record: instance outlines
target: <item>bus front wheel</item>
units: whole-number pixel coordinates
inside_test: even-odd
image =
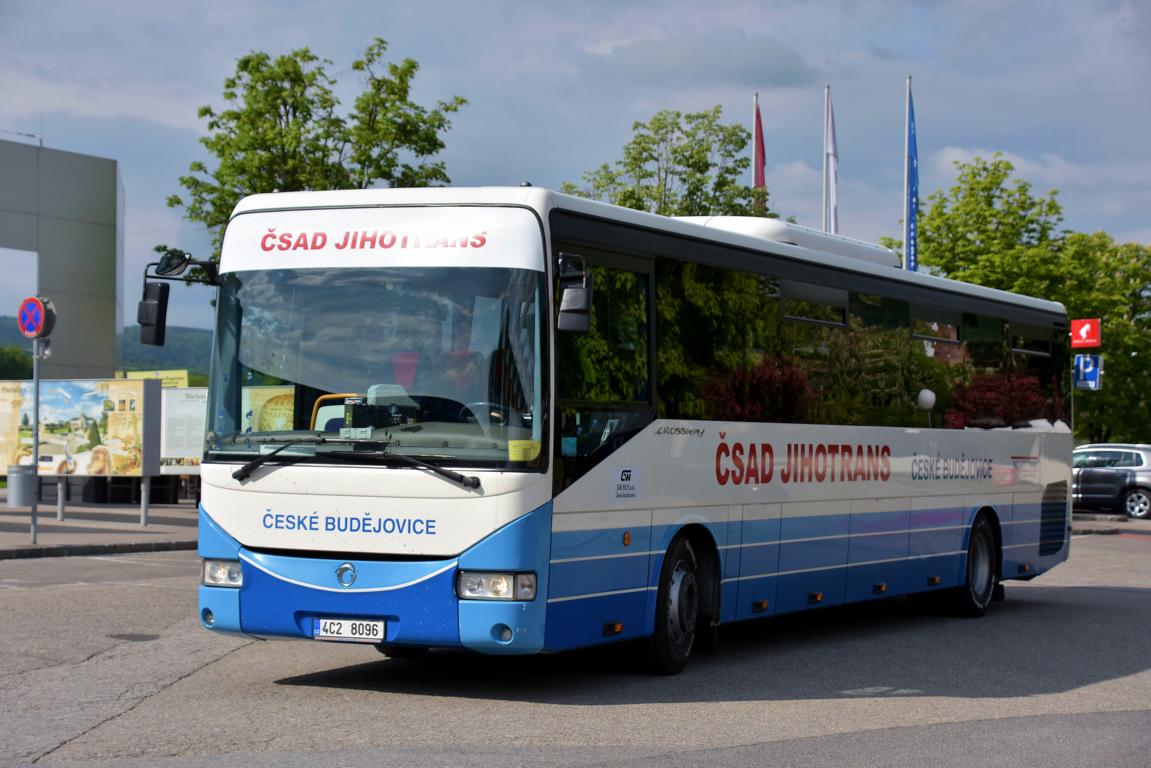
[[[992,524],[987,514],[981,513],[976,517],[970,532],[964,584],[953,592],[953,606],[956,613],[961,616],[974,618],[983,616],[995,595],[998,584],[996,538]]]
[[[647,639],[648,658],[653,672],[666,675],[677,674],[685,668],[695,640],[700,604],[699,562],[691,543],[685,536],[679,536],[672,543],[665,555],[660,574],[653,635]]]

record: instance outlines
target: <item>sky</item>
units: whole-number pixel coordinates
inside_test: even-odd
[[[830,85],[836,123],[839,234],[871,241],[901,235],[906,77],[913,78],[922,201],[955,183],[954,162],[1001,152],[1038,196],[1057,189],[1067,230],[1107,232],[1120,241],[1151,242],[1151,104],[1146,87],[1151,78],[1151,4],[1134,0],[860,0],[659,2],[647,0],[413,2],[267,1],[0,0],[0,138],[116,159],[125,189],[125,271],[121,293],[126,323],[134,318],[143,269],[158,242],[208,256],[207,231],[164,204],[194,160],[212,162],[197,140],[207,133],[197,107],[222,105],[222,85],[240,56],[257,49],[275,55],[306,46],[328,60],[344,105],[349,107],[361,83],[350,66],[376,35],[389,41],[389,60],[412,58],[420,63],[412,98],[426,107],[459,94],[470,101],[453,119],[441,158],[455,186],[531,184],[554,188],[620,156],[635,123],[668,108],[688,113],[722,105],[724,122],[752,127],[754,93],[763,113],[770,208],[807,226],[820,227],[824,85]],[[35,291],[32,255],[0,249],[0,314],[14,314],[20,298]],[[174,287],[169,324],[210,327],[210,289]]]

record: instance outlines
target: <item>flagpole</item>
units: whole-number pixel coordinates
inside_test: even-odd
[[[823,157],[822,186],[823,184],[822,197],[822,230],[825,232],[829,231],[828,218],[828,118],[829,92],[830,87],[828,83],[825,87],[824,112]]]
[[[909,208],[908,193],[910,134],[910,120],[911,76],[908,74],[906,82],[905,109],[905,142],[903,155],[904,159],[903,190],[903,212],[901,217],[903,229],[903,251],[902,255],[903,269],[907,269],[908,250],[909,244],[909,219],[908,212]]]
[[[758,93],[754,93],[753,101],[753,189],[766,188],[765,173],[765,151],[763,143],[763,130],[762,121],[758,104]],[[756,206],[761,212],[765,207],[765,202],[761,199]]]

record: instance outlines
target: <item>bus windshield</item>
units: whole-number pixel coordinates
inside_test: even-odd
[[[540,468],[543,432],[541,337],[545,285],[543,273],[527,269],[459,267],[372,267],[257,270],[228,273],[221,278],[210,386],[205,460],[236,460],[303,437],[331,437],[332,443],[313,444],[294,460],[319,461],[350,458],[328,454],[355,450],[356,441],[386,444],[378,459],[399,453],[445,464],[528,470]]]

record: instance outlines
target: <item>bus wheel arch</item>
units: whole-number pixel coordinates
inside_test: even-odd
[[[664,555],[657,581],[653,633],[645,641],[649,666],[653,672],[666,675],[677,674],[685,667],[692,650],[710,650],[715,648],[715,626],[718,622],[720,577],[718,550],[712,537],[703,526],[692,524],[680,529],[672,539]]]

